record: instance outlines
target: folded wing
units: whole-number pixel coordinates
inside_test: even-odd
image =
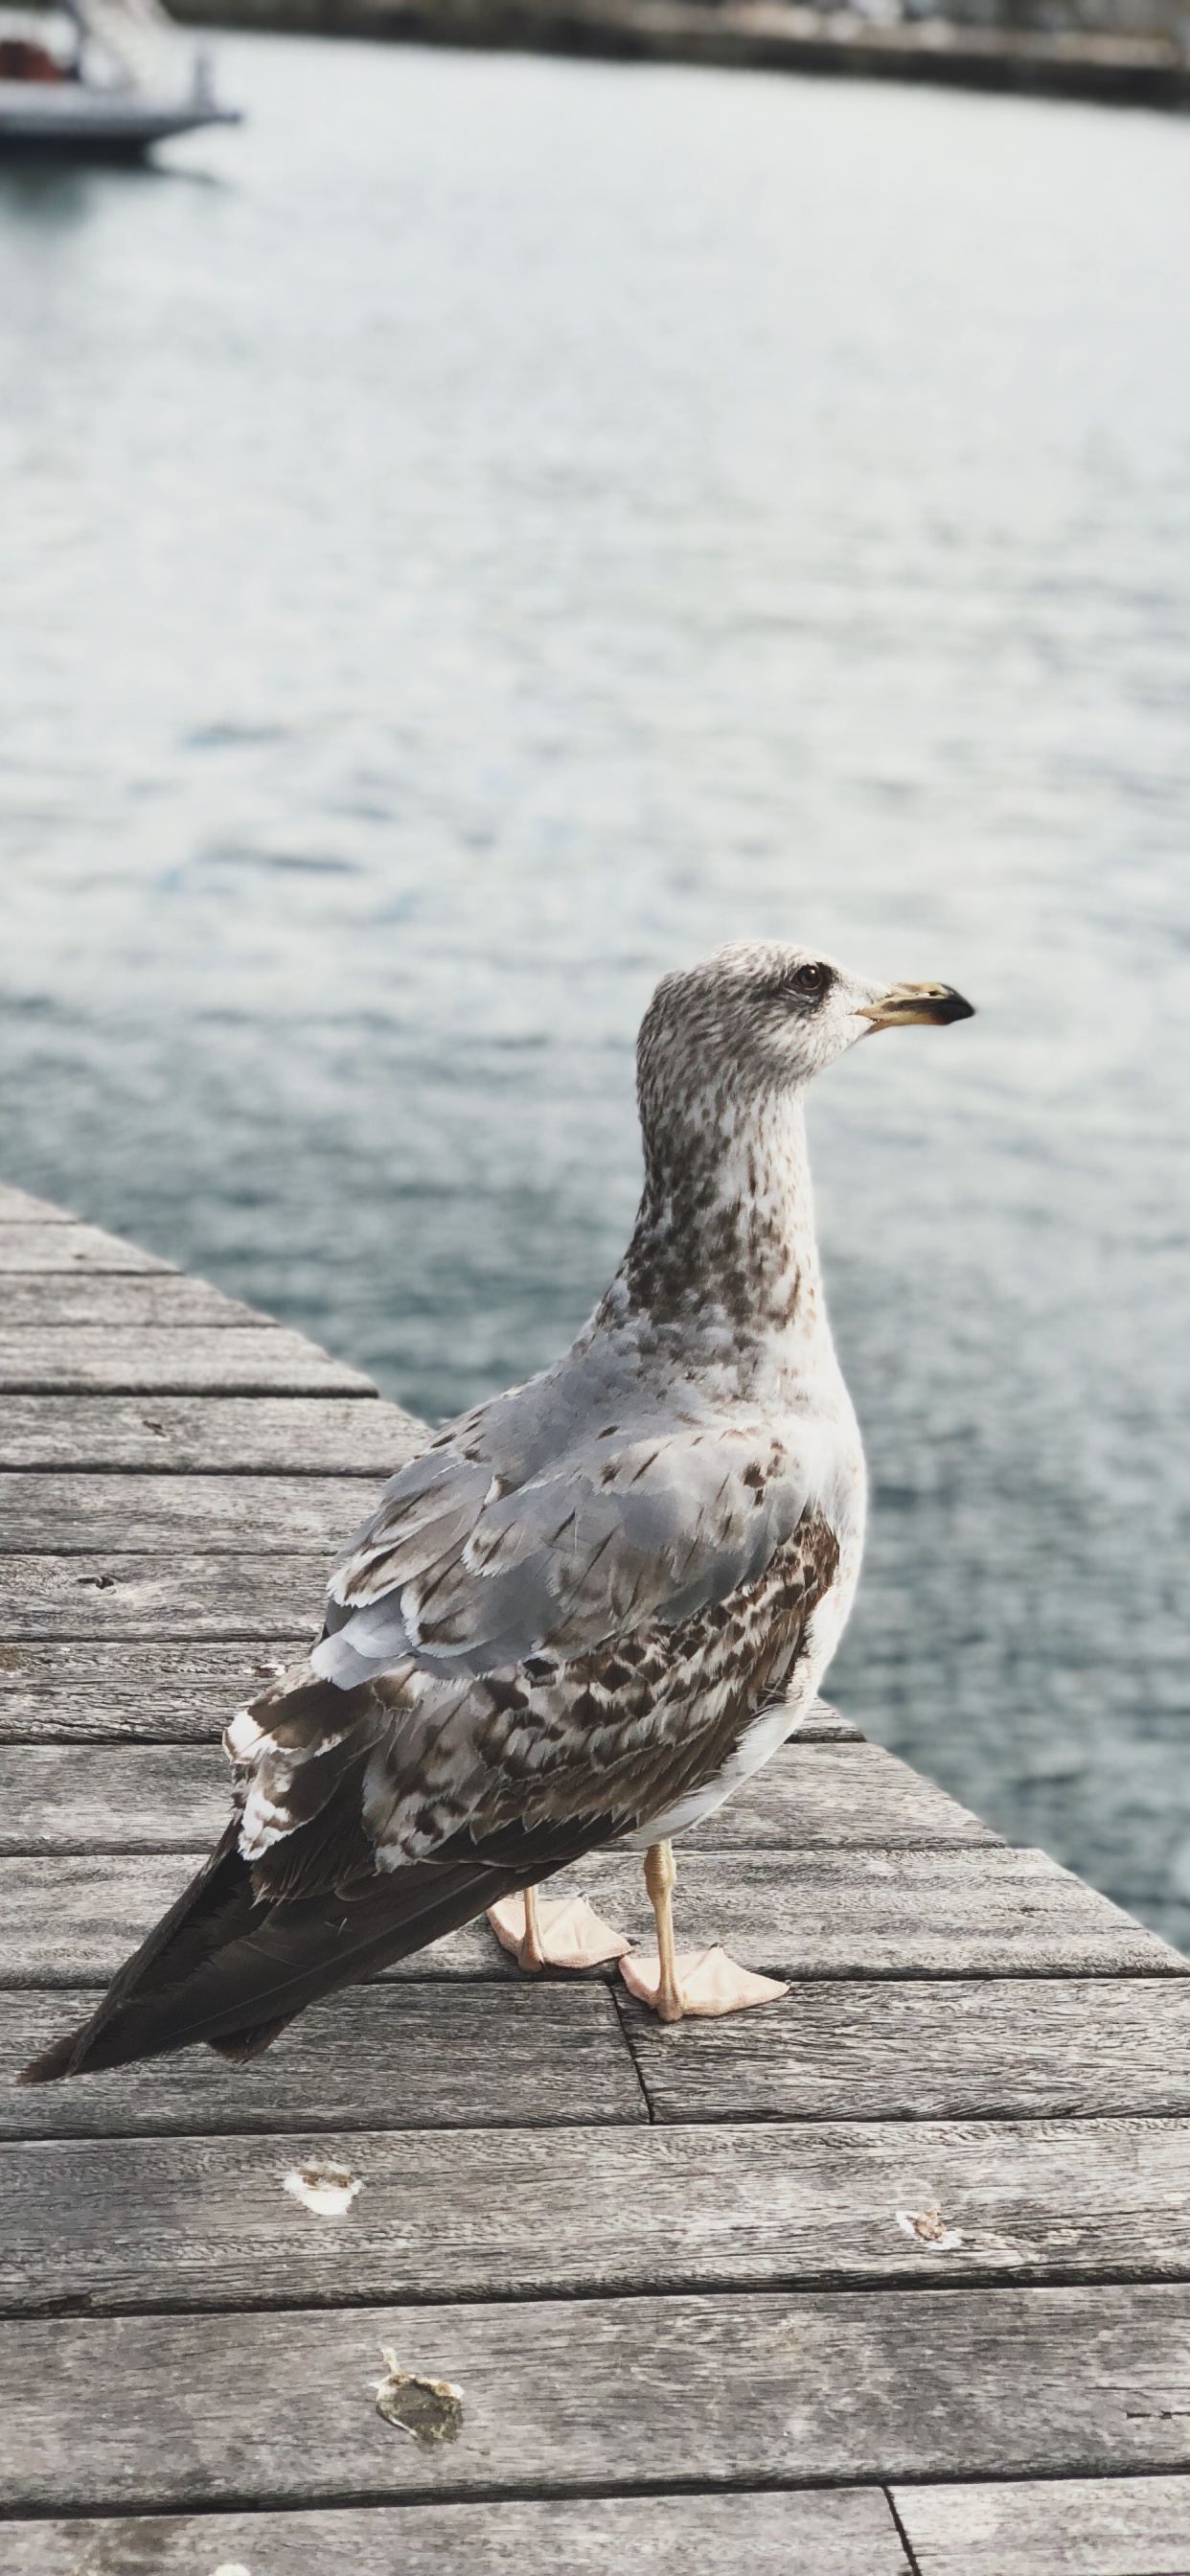
[[[571,1386],[572,1368],[498,1400],[451,1430],[394,1478],[332,1579],[326,1638],[315,1652],[316,1670],[346,1685],[372,1676],[409,1654],[439,1670],[480,1674],[546,1654],[571,1657],[659,1618],[674,1626],[753,1578],[795,1527],[806,1504],[809,1480],[805,1455],[792,1456],[763,1414],[684,1412],[607,1384]]]
[[[196,1881],[117,1978],[92,2021],[27,2070],[38,2081],[206,2040],[234,2056],[253,2054],[316,1996],[375,1973],[482,1912],[490,1903],[650,1818],[717,1770],[760,1700],[781,1688],[839,1557],[830,1523],[807,1501],[808,1472],[762,1416],[721,1418],[607,1400],[593,1405],[553,1375],[457,1424],[394,1478],[333,1579],[325,1634],[308,1663],[264,1695],[229,1728],[240,1813]]]

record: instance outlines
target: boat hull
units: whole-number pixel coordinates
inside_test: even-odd
[[[104,94],[67,84],[0,83],[0,160],[29,157],[135,159],[161,141],[208,126],[241,123],[240,110],[221,108],[200,99],[156,102],[136,95]]]

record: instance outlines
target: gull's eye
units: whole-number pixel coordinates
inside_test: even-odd
[[[829,968],[818,962],[807,962],[793,971],[789,979],[791,989],[809,998],[819,998],[825,993],[831,980]]]

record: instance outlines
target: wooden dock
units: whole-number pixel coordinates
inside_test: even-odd
[[[204,2050],[55,2089],[1,2089],[0,2567],[15,2576],[857,2576],[1186,2576],[1190,2545],[1190,1964],[1042,1854],[1016,1850],[827,1710],[681,1856],[679,1926],[793,1982],[783,2005],[724,2021],[662,2029],[613,1977],[523,1979],[481,1926],[303,2018],[258,2065],[235,2072]],[[0,1191],[0,2014],[6,2072],[75,2018],[187,1877],[227,1812],[219,1727],[240,1699],[310,1640],[333,1547],[419,1433],[356,1372],[200,1282],[17,1191]],[[577,1882],[633,1933],[649,1930],[639,1863],[610,1853],[585,1863]],[[291,2177],[331,2163],[361,2186],[337,2216],[295,2197]],[[405,2372],[458,2387],[462,2408],[403,2381],[378,2413],[386,2350]]]

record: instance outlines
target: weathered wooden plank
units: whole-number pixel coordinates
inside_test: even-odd
[[[950,2125],[906,2122],[666,2130],[635,2126],[324,2132],[271,2136],[76,2139],[0,2145],[0,2310],[9,2315],[240,2307],[248,2287],[254,2304],[304,2307],[373,2300],[470,2299],[989,2281],[1190,2280],[1190,2122],[1133,2121]],[[322,2161],[347,2170],[361,2186],[349,2209],[333,2220],[308,2209],[285,2188],[286,2176]]]
[[[1127,1972],[1190,1975],[1190,1962],[1043,1853],[992,1845],[961,1849],[680,1853],[675,1917],[680,1947],[720,1941],[749,1966],[781,1976],[1122,1974]],[[652,1939],[652,1920],[638,1858],[623,1851],[590,1855],[577,1876],[602,1912],[642,1944]]]
[[[328,1577],[340,1548],[330,1538],[320,1552],[216,1555],[89,1553],[61,1556],[0,1554],[0,1636],[10,1639],[162,1638],[227,1639],[317,1632]]]
[[[7,1329],[0,1323],[0,1392],[35,1394],[43,1392],[188,1394],[336,1394],[374,1396],[373,1383],[361,1373],[330,1357],[302,1334],[265,1324],[144,1330],[135,1327],[69,1325]]]
[[[384,1983],[350,1990],[311,2008],[258,2061],[232,2069],[205,2047],[49,2088],[17,2088],[11,2080],[53,2037],[88,2016],[96,2001],[93,1989],[0,1994],[0,2134],[15,2138],[355,2130],[537,2127],[643,2123],[647,2110],[610,1994],[601,1981],[522,1981],[509,1985]]]
[[[922,2489],[898,2486],[895,2498],[921,2576],[1185,2576],[1190,2567],[1190,2477],[1154,2476],[1124,2480],[1101,2478]]]
[[[0,1986],[103,1984],[184,1888],[206,1852],[200,1854],[93,1858],[0,1860]]]
[[[515,2500],[471,2505],[410,2505],[358,2511],[184,2516],[4,2525],[5,2576],[205,2576],[235,2563],[263,2576],[478,2576],[644,2576],[728,2576],[746,2566],[750,2576],[908,2576],[908,2566],[883,2492],[869,2489],[598,2498],[560,2502]]]
[[[12,2321],[0,2343],[0,2406],[5,2427],[0,2507],[33,2513],[234,2505],[576,2493],[704,2481],[707,2485],[1117,2474],[1190,2467],[1190,2315],[1183,2285],[1036,2289],[772,2293],[229,2314]],[[422,2444],[379,2416],[373,2401],[383,2346],[407,2369],[461,2388],[462,2417],[455,2440]]]
[[[381,1478],[314,1476],[195,1475],[91,1472],[75,1474],[0,1471],[0,1552],[59,1556],[78,1553],[163,1554],[177,1551],[221,1555],[241,1551],[313,1551],[344,1545],[382,1490]]]
[[[810,1743],[786,1746],[736,1791],[729,1803],[683,1839],[682,1850],[723,1851],[745,1848],[823,1845],[872,1846],[995,1845],[1003,1839],[950,1797],[879,1746],[861,1742]]]
[[[0,1223],[28,1224],[35,1223],[70,1225],[78,1222],[71,1213],[6,1183],[0,1183]]]
[[[862,1743],[866,1740],[862,1731],[852,1718],[843,1714],[829,1702],[818,1696],[803,1714],[792,1732],[801,1741]]]
[[[696,2079],[714,2026],[690,2025],[665,2050],[644,2044],[658,2025],[620,1994],[654,2117],[664,2124],[743,2120],[1058,2118],[1106,2114],[1190,2117],[1190,1987],[1177,1980],[1018,1981],[799,1986],[791,2000],[783,2048],[792,2065],[782,2092],[765,2094],[747,2064],[749,2046],[764,2065],[776,2025],[771,2014],[730,2025],[740,2038],[716,2091]],[[610,2026],[611,1999],[600,1981],[544,1979],[499,1984],[384,1980],[312,2008],[258,2064],[229,2075],[202,2049],[48,2092],[5,2092],[5,2079],[94,2005],[93,1989],[16,1991],[0,1995],[0,2134],[16,2136],[291,2128],[306,2126],[482,2125],[490,2118],[596,2118],[580,2088],[560,2111],[548,2089],[557,2023],[564,2037]],[[527,2110],[524,2077],[541,2047],[545,2101]],[[489,2110],[493,2080],[508,2073],[500,2112]]]
[[[427,1441],[428,1429],[397,1406],[375,1400],[363,1403],[353,1398],[238,1396],[160,1396],[146,1406],[139,1398],[114,1395],[7,1395],[0,1403],[0,1467],[45,1470],[93,1469],[274,1474],[390,1474]]]
[[[513,1985],[386,1983],[352,1990],[313,2007],[259,2061],[233,2070],[204,2048],[52,2088],[15,2088],[10,2080],[50,2039],[94,2008],[93,1990],[53,1990],[0,1995],[0,2134],[16,2138],[311,2131],[318,2129],[430,2129],[642,2123],[648,2115],[610,1996],[600,1981],[520,1980]]]
[[[123,1747],[35,1746],[0,1747],[0,1853],[104,1852],[192,1850],[219,1837],[231,1813],[232,1769],[218,1746]]]
[[[173,1740],[216,1743],[229,1715],[310,1645],[310,1620],[303,1615],[302,1627],[289,1637],[208,1644],[176,1639],[162,1644],[85,1640],[60,1643],[40,1641],[0,1644],[0,1741],[84,1742]]]
[[[804,1981],[794,1986],[782,2009],[668,2028],[620,1988],[616,1995],[654,2118],[659,2124],[738,2120],[1072,2118],[1093,2114],[1190,2115],[1190,1979],[1034,1978],[1027,1979]]]
[[[0,1748],[0,1852],[191,1849],[222,1830],[228,1811],[232,1774],[219,1749],[191,1746],[115,1747],[23,1745]],[[874,1748],[819,1743],[781,1748],[749,1788],[747,1811],[737,1842],[782,1848],[865,1847],[876,1842],[878,1824],[890,1845],[923,1846],[967,1843],[964,1811],[956,1810],[960,1825],[948,1839],[944,1819],[933,1833],[920,1819],[934,1813],[913,1774]],[[855,1782],[854,1753],[873,1755],[876,1782]],[[232,1712],[229,1697],[223,1703],[224,1721]]]
[[[690,1855],[682,1865],[680,1941],[723,1939],[745,1965],[792,1978],[1188,1976],[1190,1967],[1176,1952],[1040,1854],[993,1848],[987,1850]],[[183,1888],[205,1853],[0,1859],[0,1985],[103,1983]],[[555,1882],[558,1892],[579,1887],[637,1940],[648,1939],[651,1923],[639,1860],[629,1854],[594,1855]],[[481,1921],[465,1928],[391,1972],[399,1977],[518,1977],[518,1969]],[[764,2015],[793,2016],[788,1998]]]
[[[135,1331],[180,1330],[193,1327],[270,1329],[272,1318],[227,1295],[211,1283],[176,1272],[149,1275],[90,1272],[79,1275],[7,1276],[0,1299],[4,1337],[20,1332],[83,1327],[121,1328]]]
[[[42,1220],[38,1222],[0,1222],[0,1275],[40,1276],[86,1272],[121,1274],[176,1272],[176,1265],[100,1229],[79,1223]]]

